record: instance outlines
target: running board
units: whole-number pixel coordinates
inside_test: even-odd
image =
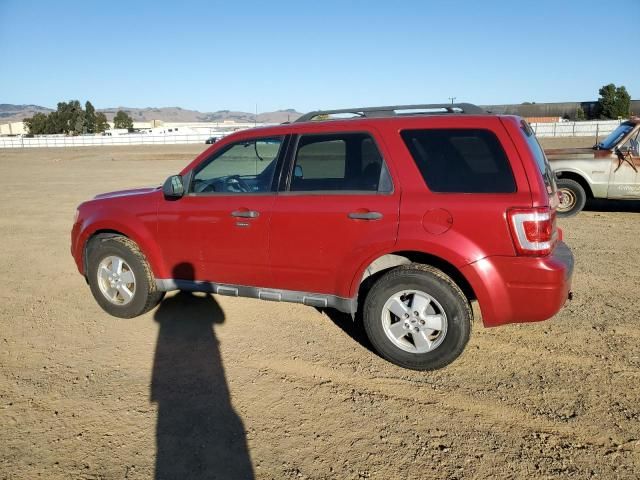
[[[156,286],[159,291],[171,291],[175,290],[192,291],[212,293],[221,295],[261,299],[268,301],[297,303],[320,308],[333,308],[354,315],[357,309],[357,298],[347,298],[331,295],[297,291],[264,288],[258,287],[219,284],[212,282],[171,279],[156,279]]]

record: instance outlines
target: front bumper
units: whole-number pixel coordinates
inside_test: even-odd
[[[559,242],[552,254],[545,257],[488,257],[463,267],[461,271],[471,285],[480,305],[484,326],[489,327],[512,323],[543,321],[552,317],[560,310],[571,295],[571,286],[574,263],[573,254],[566,244]]]
[[[81,223],[76,220],[72,228],[71,234],[71,238],[70,251],[79,272],[84,275],[83,254],[83,247],[80,243],[79,235],[80,231]]]

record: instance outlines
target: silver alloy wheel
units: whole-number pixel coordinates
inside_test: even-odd
[[[136,284],[135,276],[131,268],[121,257],[115,256],[107,256],[100,263],[97,270],[97,277],[99,288],[104,297],[112,303],[116,305],[122,306],[131,302],[135,294]]]
[[[558,211],[565,212],[569,211],[575,207],[577,200],[575,193],[571,190],[566,188],[562,188],[558,190],[561,192],[560,199],[560,204],[558,207]]]
[[[424,353],[432,351],[442,344],[447,332],[447,316],[441,304],[431,296],[424,292],[416,290],[403,290],[395,294],[387,300],[382,310],[382,323],[384,332],[393,344],[405,351],[412,353]]]

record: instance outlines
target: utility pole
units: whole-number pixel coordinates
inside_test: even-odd
[[[451,102],[451,104],[453,104],[457,97],[448,97],[448,98]]]

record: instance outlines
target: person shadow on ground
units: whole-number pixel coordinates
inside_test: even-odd
[[[242,421],[232,407],[214,326],[224,322],[224,313],[211,295],[181,292],[164,300],[156,311],[154,317],[160,326],[154,360],[151,387],[151,401],[158,404],[157,435],[157,447],[154,477],[158,480],[183,479],[253,479],[254,475],[248,450]],[[180,278],[185,278],[185,269],[193,277],[193,266],[182,264],[180,268]]]

